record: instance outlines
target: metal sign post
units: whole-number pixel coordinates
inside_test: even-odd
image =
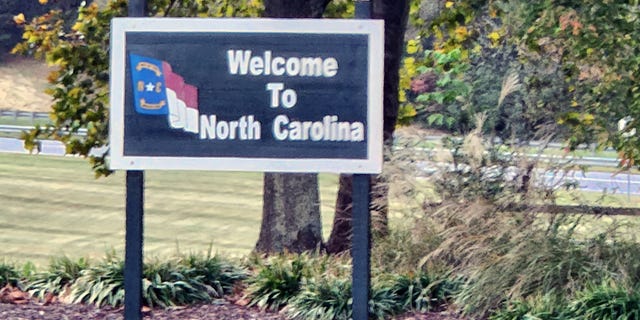
[[[353,189],[352,234],[352,293],[353,303],[352,307],[354,320],[364,320],[369,319],[368,304],[370,296],[370,213],[369,209],[370,197],[370,175],[362,174],[354,174],[352,186]],[[356,1],[355,16],[358,19],[371,19],[371,3],[368,1]]]
[[[125,298],[124,318],[128,320],[137,320],[142,319],[141,309],[142,305],[143,240],[144,193],[144,171],[134,170],[126,170],[126,209],[125,262],[124,278]],[[132,17],[140,17],[145,16],[146,0],[129,0],[128,6],[128,14]]]

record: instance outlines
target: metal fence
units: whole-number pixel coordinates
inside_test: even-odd
[[[24,118],[32,120],[30,121],[34,121],[37,119],[49,119],[49,114],[45,112],[32,112],[15,110],[1,109],[0,110],[0,117],[5,117],[14,118],[12,119],[16,120],[19,118]]]

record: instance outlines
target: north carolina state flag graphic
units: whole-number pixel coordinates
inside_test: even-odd
[[[199,116],[198,103],[198,89],[194,86],[185,83],[183,78],[172,71],[172,67],[167,62],[134,54],[129,54],[130,59],[135,109],[139,114],[158,115],[164,115],[168,117],[169,126],[174,129],[181,129],[188,132],[198,133],[198,120]]]

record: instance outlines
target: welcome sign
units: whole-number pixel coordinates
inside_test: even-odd
[[[379,173],[382,165],[382,124],[383,22],[373,20],[134,18],[119,18],[112,21],[111,69],[110,168],[115,169],[140,170],[153,169],[232,170],[246,171]]]

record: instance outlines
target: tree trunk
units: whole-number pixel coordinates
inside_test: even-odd
[[[322,245],[322,229],[317,174],[291,174],[265,173],[263,191],[263,215],[260,235],[255,248],[256,252],[269,253],[288,251],[288,252],[301,252],[316,249]],[[284,0],[265,0],[265,16],[275,18],[320,18],[328,1],[323,0],[290,1]]]
[[[256,245],[256,251],[264,253],[283,252],[301,252],[315,249],[322,245],[322,227],[320,215],[318,184],[316,174],[287,174],[265,173],[264,178],[263,211],[262,225],[259,239]]]
[[[383,136],[385,146],[391,146],[399,108],[398,94],[400,62],[403,50],[403,43],[409,8],[409,0],[373,0],[373,18],[385,20],[385,55],[384,92],[383,96],[384,112]],[[351,193],[352,177],[348,175],[341,175],[332,232],[327,244],[327,252],[332,253],[344,252],[350,248],[350,237],[352,230],[351,219],[352,215],[351,204],[352,198]],[[370,205],[374,235],[385,235],[388,231],[387,219],[388,213],[388,185],[381,176],[372,178],[372,201]]]

